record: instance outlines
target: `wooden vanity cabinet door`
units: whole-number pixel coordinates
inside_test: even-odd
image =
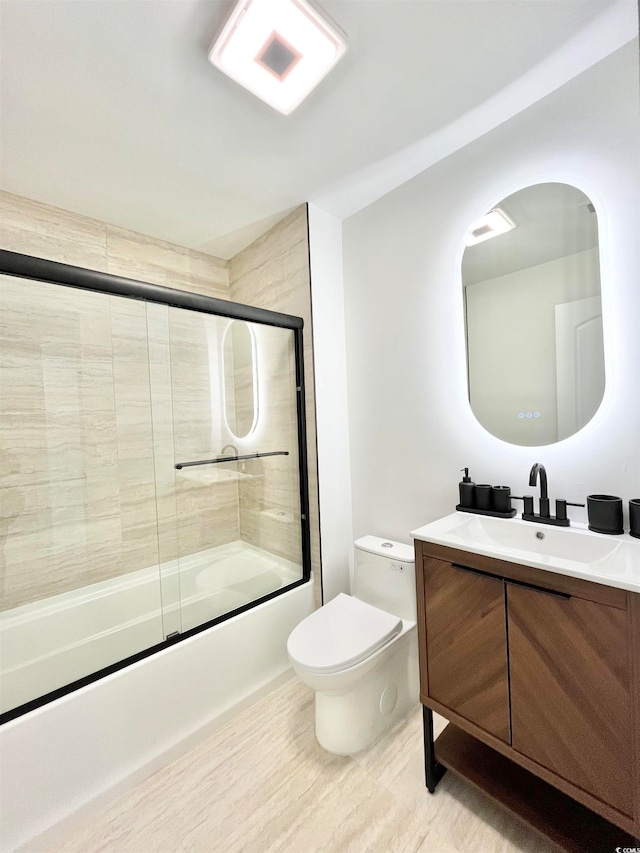
[[[625,610],[574,597],[563,597],[507,583],[509,649],[513,748],[627,815],[633,816],[634,756],[633,733],[632,677],[628,647],[628,615]]]
[[[456,568],[450,563],[425,556],[423,564],[425,616],[426,627],[428,696],[507,743],[510,739],[504,580],[468,570]]]

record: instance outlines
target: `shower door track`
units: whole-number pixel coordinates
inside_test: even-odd
[[[0,725],[152,655],[162,650],[272,599],[309,581],[311,576],[311,551],[308,485],[305,394],[303,350],[303,318],[256,307],[143,282],[6,250],[0,248],[0,274],[89,291],[144,301],[187,310],[288,329],[294,333],[294,341],[301,529],[302,577],[297,580],[231,611],[176,635],[171,635],[161,642],[30,701],[0,714]],[[254,456],[273,455],[262,453]]]
[[[302,330],[304,322],[302,318],[278,312],[143,282],[98,271],[74,266],[0,249],[0,273],[55,284],[162,304],[174,307],[295,330]]]

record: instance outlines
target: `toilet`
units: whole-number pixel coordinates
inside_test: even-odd
[[[294,670],[301,680],[316,691],[315,704],[316,736],[321,746],[331,753],[349,755],[366,749],[390,726],[419,703],[419,680],[416,619],[415,569],[413,547],[369,535],[356,540],[352,596],[342,593],[304,619],[289,635],[287,650]]]

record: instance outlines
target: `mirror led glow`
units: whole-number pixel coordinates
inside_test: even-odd
[[[346,52],[346,40],[337,32],[304,0],[240,0],[210,50],[209,61],[282,114],[288,115],[296,108]]]

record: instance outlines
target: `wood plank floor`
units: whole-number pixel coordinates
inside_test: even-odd
[[[333,756],[321,749],[314,738],[314,693],[296,680],[291,680],[179,758],[54,842],[35,842],[24,849],[36,853],[271,853],[397,853],[424,851],[431,853],[549,853],[554,848],[471,787],[447,773],[432,797],[424,788],[420,707],[366,752],[352,758]]]

